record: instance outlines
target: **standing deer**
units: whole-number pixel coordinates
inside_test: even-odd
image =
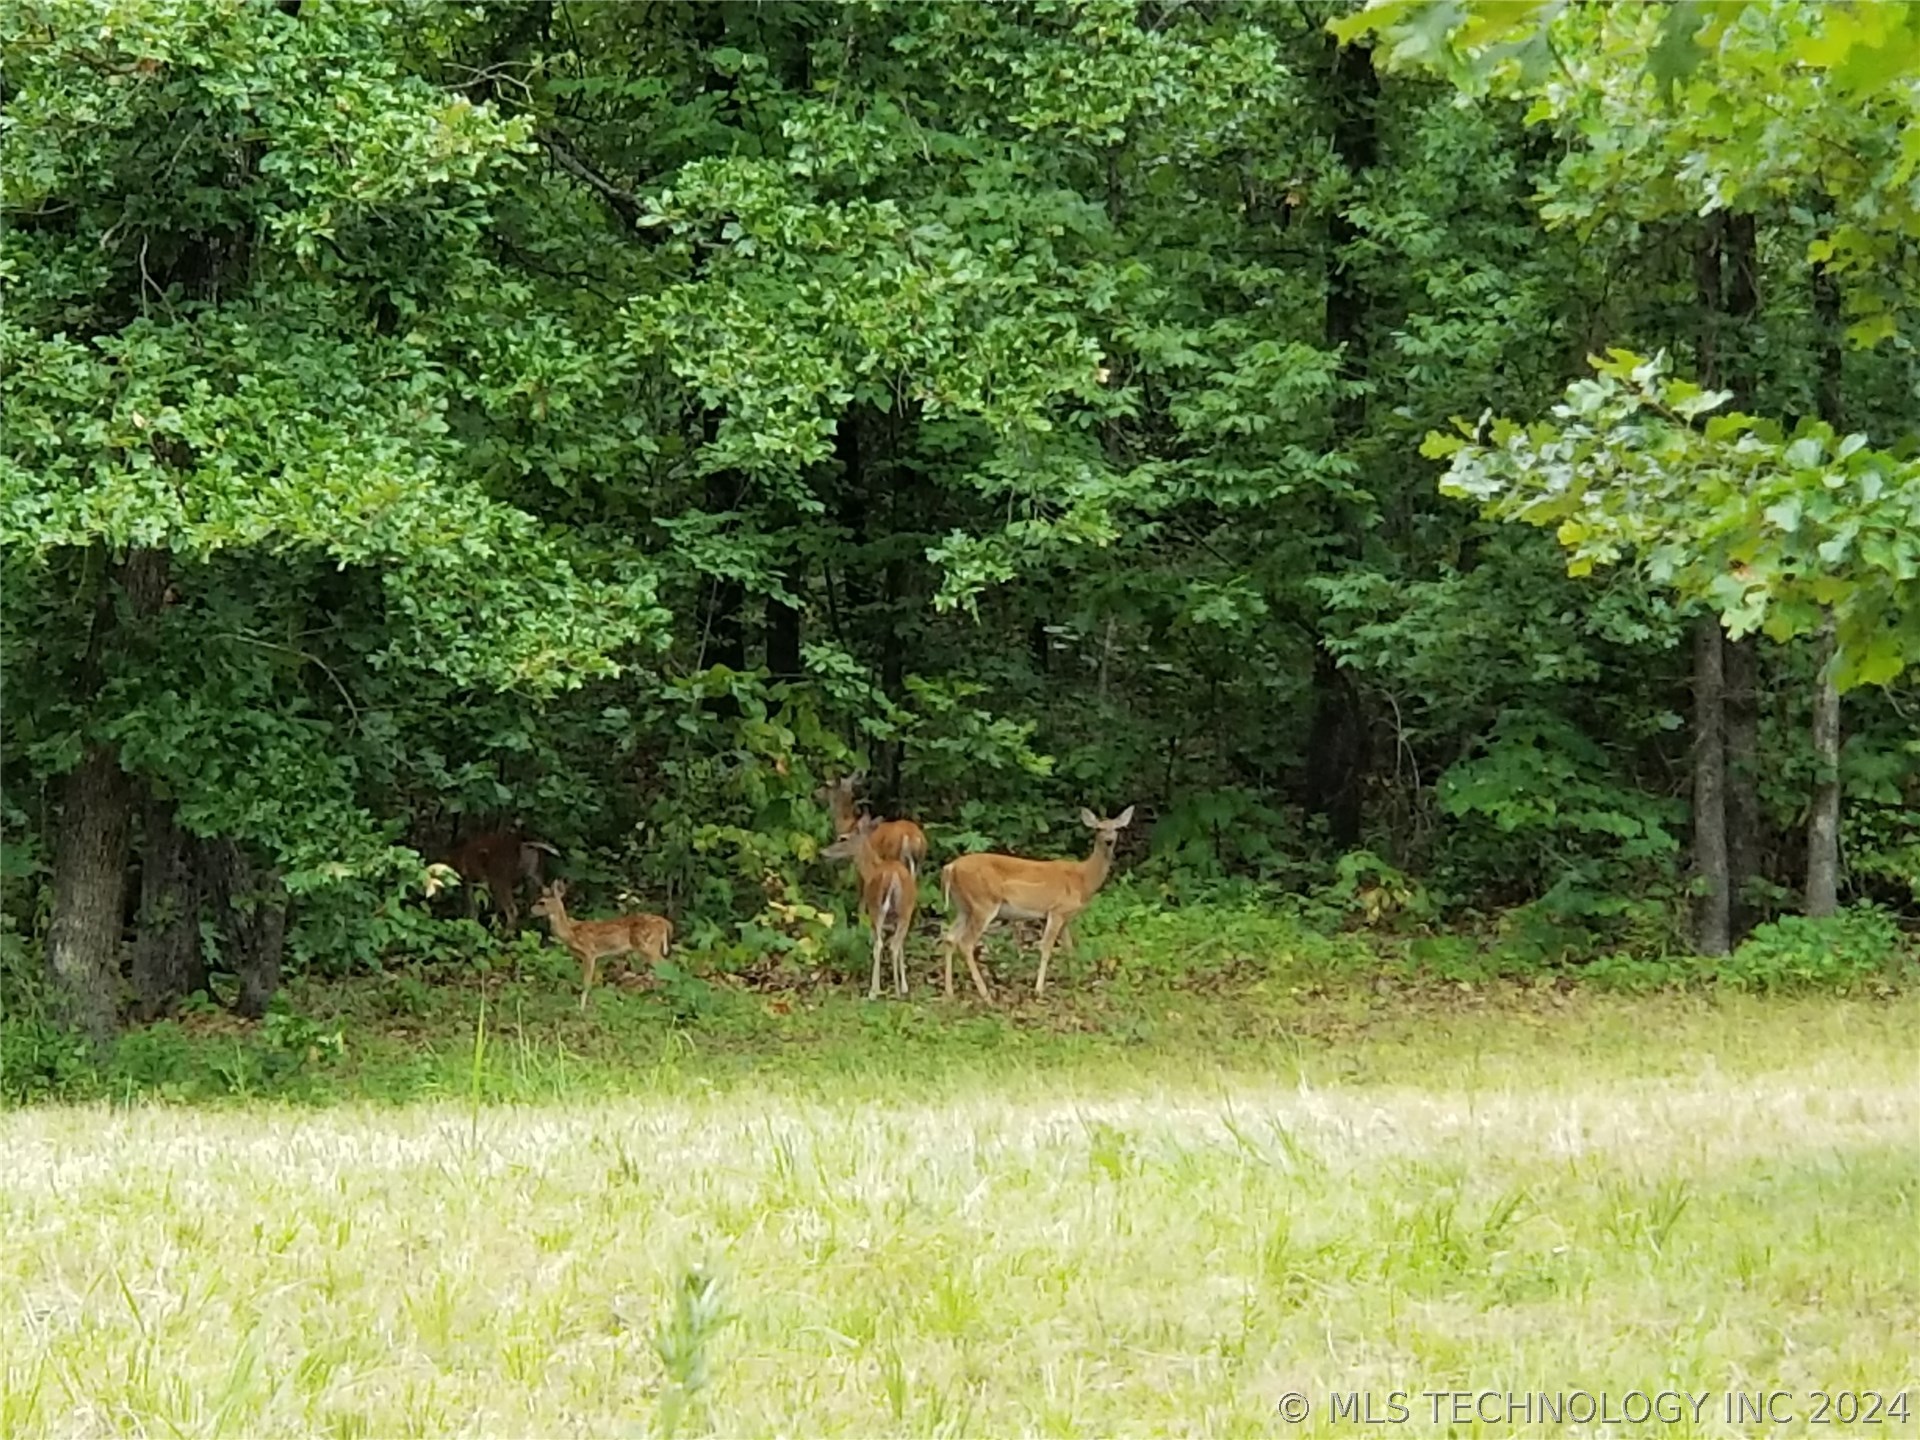
[[[915,876],[927,853],[927,838],[921,827],[909,820],[897,819],[875,823],[871,839],[873,851],[879,858],[903,864]],[[853,833],[860,822],[853,795],[859,777],[848,775],[820,788],[814,795],[831,810],[835,836],[843,839]]]
[[[984,932],[996,918],[1045,919],[1035,993],[1043,995],[1048,963],[1056,941],[1064,936],[1072,948],[1070,923],[1089,903],[1109,874],[1119,831],[1130,823],[1135,808],[1130,805],[1115,819],[1101,819],[1085,808],[1079,813],[1082,823],[1096,832],[1092,852],[1086,860],[1031,860],[993,852],[964,855],[948,863],[941,872],[942,891],[954,918],[940,941],[945,954],[945,994],[953,996],[953,952],[962,950],[982,1001],[993,1003],[977,960],[977,949]]]
[[[524,883],[540,884],[543,855],[558,855],[556,848],[544,842],[532,840],[511,828],[491,830],[470,837],[453,848],[446,861],[465,882],[467,918],[477,919],[478,886],[484,886],[509,935],[517,932],[519,923],[519,893]]]
[[[574,921],[567,913],[564,902],[566,881],[556,880],[542,891],[530,913],[546,919],[554,938],[570,950],[583,966],[581,1009],[585,1011],[599,958],[635,953],[655,962],[665,959],[672,936],[672,923],[658,915],[631,912],[609,920]]]
[[[908,990],[904,961],[904,941],[910,930],[917,903],[916,882],[912,868],[898,860],[884,857],[878,852],[875,837],[883,827],[871,817],[862,817],[850,834],[845,835],[821,852],[826,859],[853,859],[861,881],[861,907],[873,931],[872,973],[868,999],[880,997],[882,956],[890,938],[896,988],[900,998],[906,998]]]

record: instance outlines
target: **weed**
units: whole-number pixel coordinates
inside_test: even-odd
[[[1766,991],[1821,988],[1844,993],[1873,978],[1891,984],[1898,969],[1913,969],[1913,955],[1903,950],[1902,937],[1890,914],[1877,907],[1861,904],[1820,920],[1791,915],[1757,927],[1732,954],[1719,961],[1710,972],[1724,983],[1743,989]]]

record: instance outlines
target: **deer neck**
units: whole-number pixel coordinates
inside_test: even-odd
[[[573,936],[574,924],[567,914],[563,905],[556,903],[553,909],[544,915],[553,936],[564,945],[569,943]]]
[[[1096,836],[1093,851],[1087,859],[1081,862],[1081,872],[1086,894],[1090,896],[1101,888],[1110,871],[1115,845],[1115,837],[1108,833],[1102,833]]]

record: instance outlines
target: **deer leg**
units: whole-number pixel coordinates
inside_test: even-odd
[[[967,949],[966,956],[970,972],[978,993],[985,1004],[992,1006],[994,1002],[979,965],[977,955],[979,942],[977,938]]]
[[[904,944],[908,927],[904,923],[896,926],[892,939],[892,948],[896,986],[898,997],[904,1000],[908,995],[908,990],[904,958]]]
[[[1057,913],[1048,915],[1040,946],[1040,953],[1035,992],[1036,998],[1044,993],[1046,973],[1051,953],[1060,934],[1066,927],[1066,923]]]
[[[583,957],[583,982],[581,1002],[582,1013],[586,1011],[588,1004],[588,999],[593,982],[595,967],[595,956],[590,952]]]
[[[981,937],[992,921],[993,916],[978,917],[962,905],[941,942],[946,949],[945,990],[947,999],[953,999],[953,973],[952,956],[955,949],[963,950],[976,989],[984,1002],[991,1005],[993,1001],[978,963],[977,953]]]
[[[949,1002],[954,998],[953,977],[953,955],[966,918],[965,910],[961,909],[951,920],[941,934],[939,945],[944,963],[944,995]]]
[[[969,921],[965,935],[965,953],[971,977],[983,1002],[990,1006],[994,1003],[979,964],[978,953],[982,938],[994,918],[992,914],[977,918],[969,914]]]
[[[877,1000],[881,993],[881,978],[885,936],[881,915],[876,914],[872,919],[872,967],[868,1000]]]

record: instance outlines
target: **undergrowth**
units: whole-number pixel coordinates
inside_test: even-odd
[[[1034,933],[993,932],[985,955],[1001,1006],[984,1010],[963,992],[951,1003],[941,995],[930,919],[911,948],[913,998],[870,1004],[861,999],[865,938],[846,933],[821,946],[815,961],[726,969],[700,953],[678,953],[650,974],[599,986],[583,1015],[569,957],[529,939],[491,958],[403,964],[367,976],[295,978],[259,1024],[240,1021],[202,995],[173,1018],[126,1032],[102,1059],[38,1008],[16,946],[0,1026],[0,1102],[149,1096],[174,1101],[412,1099],[458,1094],[477,1084],[484,1099],[546,1099],[630,1089],[633,1075],[699,1055],[707,1074],[743,1073],[787,1055],[829,1070],[884,1066],[935,1076],[979,1064],[984,1056],[1035,1064],[1183,1045],[1227,1062],[1280,1036],[1335,1039],[1388,1017],[1416,1024],[1472,997],[1526,1008],[1547,995],[1672,992],[1675,996],[1799,992],[1884,996],[1911,986],[1914,952],[1887,913],[1862,906],[1821,922],[1792,917],[1761,926],[1732,955],[1713,961],[1653,946],[1605,948],[1567,919],[1529,908],[1475,928],[1439,932],[1415,920],[1419,899],[1400,891],[1399,929],[1372,890],[1392,890],[1393,876],[1364,871],[1342,906],[1339,896],[1281,903],[1254,887],[1222,886],[1187,904],[1145,882],[1117,884],[1078,921],[1078,948],[1060,956],[1046,997],[1032,997]],[[477,1082],[466,1074],[482,1005],[487,1008],[489,1055]]]

